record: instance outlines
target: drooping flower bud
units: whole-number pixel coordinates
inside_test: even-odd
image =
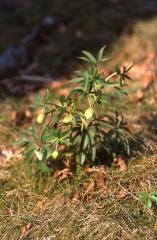
[[[37,123],[42,124],[44,121],[45,119],[45,115],[42,111],[37,117]]]
[[[57,159],[57,158],[59,154],[60,153],[56,150],[51,153],[53,154],[51,154],[53,159]]]
[[[72,122],[73,118],[74,117],[70,114],[66,116],[65,116],[63,120],[63,123],[67,123]]]
[[[93,109],[91,107],[87,109],[86,110],[84,114],[87,120],[88,119],[92,118],[92,117],[94,113]]]
[[[41,151],[36,150],[35,153],[36,156],[39,161],[41,161],[43,158],[43,153],[39,152]]]

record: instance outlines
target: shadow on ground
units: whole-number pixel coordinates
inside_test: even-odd
[[[2,34],[0,37],[0,51],[2,52],[10,44],[14,42],[20,44],[20,39],[24,36],[31,32],[34,27],[38,25],[42,18],[46,16],[58,16],[61,20],[61,25],[58,30],[51,34],[47,40],[47,43],[38,48],[34,53],[29,63],[38,63],[38,67],[34,70],[33,74],[52,76],[58,78],[69,77],[79,64],[79,60],[75,58],[80,55],[81,50],[85,49],[95,53],[102,45],[107,44],[109,50],[111,49],[123,33],[132,34],[132,27],[137,20],[141,20],[144,21],[152,18],[157,15],[157,2],[154,0],[134,0],[130,1],[122,0],[100,0],[96,1],[84,0],[77,1],[61,0],[36,0],[32,1],[6,0],[0,0],[0,30]]]

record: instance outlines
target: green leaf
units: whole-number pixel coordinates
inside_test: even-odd
[[[98,61],[100,61],[102,59],[104,52],[105,47],[106,48],[105,44],[99,51],[97,57],[98,55]]]
[[[72,140],[72,144],[75,145],[79,142],[81,141],[81,137],[82,133],[81,134],[75,135]]]
[[[102,57],[101,62],[107,61],[112,58],[103,58]]]
[[[23,139],[15,141],[13,144],[16,145],[21,145],[22,146],[27,145],[32,142],[31,141],[30,139],[23,138]]]
[[[77,88],[71,91],[70,92],[69,94],[71,95],[79,93],[82,94],[83,92],[84,91],[80,88]]]
[[[87,147],[89,143],[89,138],[87,134],[85,132],[84,136],[83,145],[83,149],[84,151]]]
[[[152,202],[150,198],[148,198],[146,202],[146,208],[150,209],[152,206]]]
[[[116,67],[116,73],[119,75],[121,75],[121,71],[119,66],[117,64]]]
[[[32,132],[35,139],[38,140],[39,136],[38,137],[38,132],[35,124],[33,124],[32,127]]]
[[[70,83],[81,83],[83,79],[81,76],[80,78],[76,78],[69,81],[68,81],[67,85],[70,81]]]
[[[37,148],[33,147],[31,150],[27,151],[26,155],[26,159],[29,164],[32,162],[33,157],[35,153],[35,149]]]
[[[82,52],[85,56],[85,58],[86,56],[88,60],[89,59],[91,63],[96,63],[96,59],[95,58],[90,52],[86,51],[82,51]]]
[[[146,202],[148,198],[148,194],[144,192],[141,192],[139,195],[140,200],[144,202]]]
[[[128,95],[128,91],[123,89],[118,89],[119,91],[125,95]]]
[[[66,99],[64,95],[61,95],[60,97],[60,101],[63,106],[66,101]]]
[[[62,113],[59,112],[61,111],[55,111],[53,114],[53,119],[54,123],[58,123],[62,114]]]
[[[120,84],[118,83],[106,83],[106,86],[109,87],[119,87]]]
[[[47,102],[49,99],[49,90],[47,88],[44,96],[44,102]]]
[[[46,175],[49,175],[51,173],[51,169],[48,167],[44,161],[37,161],[37,165],[39,170],[40,170],[40,172]]]
[[[94,136],[95,138],[95,136],[92,131],[88,131],[90,144],[91,152],[92,161],[94,161],[96,157],[96,146]]]
[[[91,63],[91,62],[88,58],[84,57],[77,57],[80,59],[86,62]]]
[[[151,200],[152,201],[157,204],[157,195],[156,197],[154,192],[153,192],[151,193],[150,193],[149,197]]]
[[[84,152],[80,152],[80,165],[83,166],[85,162],[86,158],[86,154]]]
[[[38,95],[37,94],[34,98],[34,103],[32,105],[33,108],[38,108],[42,106],[43,104],[40,96]]]
[[[132,68],[133,64],[132,62],[125,68],[125,72],[127,72]]]
[[[41,138],[41,141],[45,141],[44,140],[45,135],[48,130],[48,128],[46,124],[43,126],[43,127],[40,138]]]

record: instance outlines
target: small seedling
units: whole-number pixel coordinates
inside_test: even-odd
[[[145,207],[149,209],[151,208],[153,204],[157,205],[157,194],[156,194],[153,192],[152,192],[149,194],[148,194],[145,192],[141,192],[139,195],[140,200],[145,203]]]

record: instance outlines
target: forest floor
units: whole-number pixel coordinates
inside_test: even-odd
[[[0,194],[0,239],[5,240],[39,239],[48,240],[98,240],[102,239],[107,240],[153,240],[157,239],[157,210],[155,206],[148,210],[140,200],[139,196],[140,192],[157,192],[157,111],[156,107],[157,99],[157,64],[156,60],[157,48],[156,42],[157,34],[157,18],[151,9],[145,18],[145,10],[144,6],[138,16],[138,10],[129,5],[122,4],[119,8],[120,14],[111,15],[112,6],[108,3],[106,11],[101,10],[101,5],[96,3],[89,8],[90,18],[86,13],[89,1],[80,1],[82,5],[71,3],[65,12],[66,0],[61,3],[54,2],[53,11],[49,6],[48,2],[44,6],[44,1],[40,0],[37,9],[28,4],[24,8],[19,7],[15,13],[7,18],[4,12],[0,17],[6,24],[0,24],[0,29],[4,34],[0,36],[0,50],[6,49],[7,45],[20,38],[41,20],[44,15],[59,14],[64,20],[64,24],[57,34],[51,36],[47,45],[40,48],[31,64],[38,64],[34,74],[56,78],[53,82],[45,86],[35,86],[29,82],[11,84],[1,88],[0,105]],[[76,57],[81,55],[81,50],[85,49],[95,53],[104,43],[108,44],[109,49],[105,55],[112,57],[107,65],[102,66],[102,70],[111,72],[116,62],[122,65],[132,61],[133,67],[130,73],[132,79],[127,88],[129,95],[122,97],[117,95],[111,97],[109,106],[113,112],[117,109],[122,112],[138,142],[132,148],[132,153],[128,161],[127,169],[123,171],[115,166],[107,167],[103,181],[95,172],[89,173],[88,169],[78,169],[77,173],[73,174],[70,179],[65,177],[64,182],[52,177],[45,177],[37,175],[32,175],[24,159],[23,149],[12,144],[19,138],[22,129],[29,129],[35,120],[35,114],[30,107],[32,103],[34,95],[44,93],[46,87],[49,87],[51,92],[56,92],[67,95],[68,89],[64,84],[73,76],[74,69],[83,67]],[[41,14],[43,6],[46,12]],[[97,19],[93,24],[91,18]],[[124,11],[128,9],[129,15]],[[106,16],[106,21],[101,20]],[[103,185],[103,189],[99,186]],[[114,21],[117,21],[115,26]]]

